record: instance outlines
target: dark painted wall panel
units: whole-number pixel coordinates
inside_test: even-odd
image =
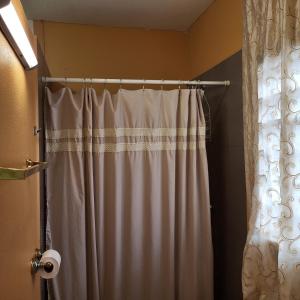
[[[214,251],[215,293],[215,299],[229,300],[237,300],[242,299],[241,276],[243,250],[246,238],[246,199],[244,166],[243,133],[242,90],[242,53],[239,52],[234,55],[198,78],[202,80],[230,80],[231,84],[229,88],[221,87],[210,87],[204,88],[211,112],[211,124],[209,124],[209,133],[212,137],[207,142],[207,150],[209,170],[210,189],[212,209],[212,220]],[[204,102],[204,109],[207,114],[207,109]]]

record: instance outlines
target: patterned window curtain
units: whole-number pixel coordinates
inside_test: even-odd
[[[249,223],[249,231],[246,246],[244,251],[243,274],[243,289],[244,299],[300,299],[300,87],[300,0],[244,0],[244,27],[245,33],[243,54],[244,74],[244,109],[245,151]]]

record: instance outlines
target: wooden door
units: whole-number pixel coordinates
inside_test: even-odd
[[[0,180],[0,300],[36,300],[40,298],[40,279],[36,276],[32,278],[30,270],[30,261],[35,249],[39,246],[40,229],[39,218],[39,175],[35,174],[25,180],[13,181]],[[0,166],[20,167],[24,165],[27,158],[38,160],[38,138],[33,135],[33,126],[37,124],[37,70],[26,71],[21,64],[4,36],[0,30]],[[33,35],[27,26],[26,18],[19,0],[12,1],[24,25],[35,49],[36,45]]]

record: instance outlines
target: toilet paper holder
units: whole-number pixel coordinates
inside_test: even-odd
[[[39,270],[43,269],[46,273],[50,273],[52,272],[54,267],[52,263],[51,262],[47,262],[45,263],[41,262],[42,254],[41,250],[40,249],[36,249],[35,254],[31,261],[31,270],[33,274],[37,273]]]

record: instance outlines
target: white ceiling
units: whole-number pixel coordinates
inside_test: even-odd
[[[199,16],[214,0],[21,0],[25,9],[28,18],[35,20],[45,20],[70,23],[93,24],[104,26],[123,27],[134,27],[156,29],[187,30]]]

